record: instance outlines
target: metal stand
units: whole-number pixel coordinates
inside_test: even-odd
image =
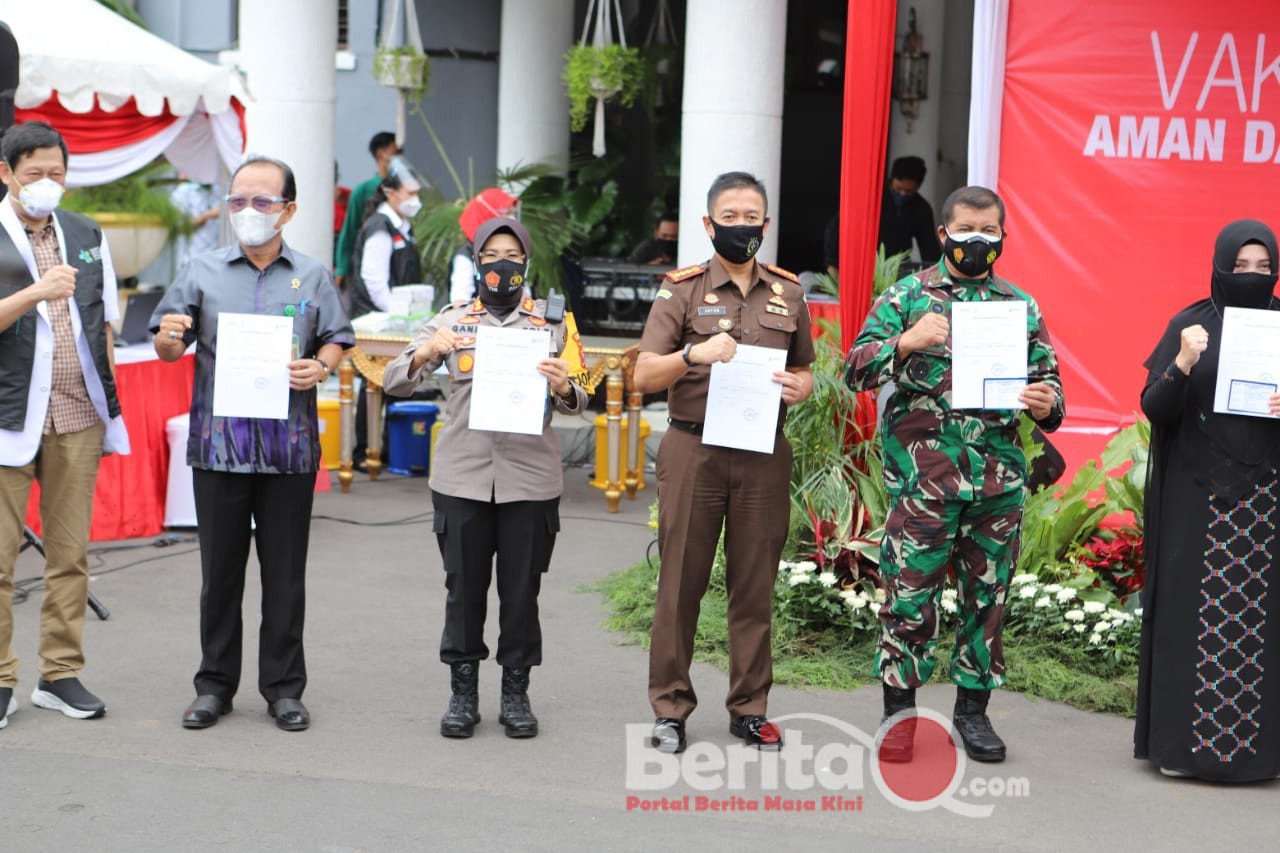
[[[44,558],[45,552],[41,538],[37,536],[31,528],[24,524],[23,531],[24,543],[20,546],[19,553],[33,547]],[[104,604],[90,591],[88,595],[88,605],[99,618],[104,621],[109,618],[110,612]]]

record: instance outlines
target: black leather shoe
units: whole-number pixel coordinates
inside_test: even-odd
[[[783,744],[782,734],[776,725],[768,721],[764,716],[756,715],[747,715],[740,717],[731,716],[729,728],[730,734],[743,740],[745,744],[757,747],[762,750],[780,750]]]
[[[17,709],[17,703],[13,696],[13,689],[8,687],[0,688],[0,729],[6,728],[8,721],[8,716],[14,713]]]
[[[231,712],[233,704],[229,701],[224,701],[214,694],[203,694],[196,698],[183,714],[182,721],[183,728],[196,729],[203,729],[215,725],[220,717]]]
[[[990,690],[974,690],[958,687],[953,719],[953,723],[962,740],[968,757],[979,762],[1000,762],[1006,759],[1006,745],[995,732],[986,714],[986,710],[990,694]]]
[[[448,708],[440,722],[440,732],[442,736],[453,738],[467,738],[473,735],[475,727],[482,719],[478,710],[478,663],[472,661],[451,664],[451,695]]]
[[[683,752],[687,746],[685,731],[685,725],[682,721],[672,718],[658,718],[655,722],[649,742],[650,746],[663,753],[674,754]]]
[[[901,720],[886,733],[879,746],[878,755],[882,760],[897,763],[911,762],[914,754],[914,737],[917,721],[914,716]],[[915,708],[915,688],[899,688],[883,683],[883,693],[884,715],[881,721],[881,725],[896,714]]]
[[[310,722],[309,712],[300,700],[293,698],[284,698],[269,704],[268,711],[271,717],[275,718],[277,728],[286,731],[303,731],[309,728]]]
[[[106,705],[100,699],[85,688],[76,677],[71,677],[50,682],[40,678],[32,695],[32,703],[38,707],[58,711],[64,715],[76,719],[91,719],[103,716],[106,711]]]
[[[499,722],[505,727],[505,735],[511,738],[530,738],[538,735],[538,721],[531,708],[527,693],[531,671],[527,668],[504,667],[503,672]]]

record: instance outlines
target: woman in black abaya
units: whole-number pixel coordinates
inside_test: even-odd
[[[1153,426],[1144,527],[1148,579],[1144,589],[1135,757],[1147,759],[1167,775],[1240,782],[1274,778],[1280,773],[1280,537],[1276,536],[1280,517],[1280,420],[1239,414],[1218,414],[1214,408],[1224,310],[1229,307],[1280,310],[1272,294],[1276,283],[1277,245],[1272,229],[1257,221],[1241,220],[1224,227],[1215,244],[1210,298],[1193,304],[1175,316],[1146,364],[1149,373],[1140,404]],[[1273,386],[1260,408],[1280,415],[1280,397]],[[1234,405],[1251,406],[1234,394]]]

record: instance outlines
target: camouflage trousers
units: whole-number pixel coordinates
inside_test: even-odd
[[[884,683],[897,687],[916,687],[928,682],[934,670],[940,607],[957,613],[960,619],[950,671],[951,682],[969,689],[992,689],[1003,684],[1002,619],[1008,587],[1018,555],[1024,490],[1018,489],[998,496],[970,501],[950,501],[895,497],[888,517],[881,549],[880,573],[889,593],[879,613],[883,631],[875,659],[875,673]],[[948,565],[954,566],[957,585],[956,599],[942,596]]]

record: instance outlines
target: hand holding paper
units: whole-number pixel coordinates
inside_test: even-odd
[[[293,339],[293,319],[289,317],[248,314],[222,313],[218,317],[217,354],[215,365],[213,413],[217,417],[240,417],[285,420],[288,416],[290,385],[289,363],[292,359]]]
[[[774,378],[774,374],[785,369],[787,350],[745,345],[737,345],[732,361],[712,365],[702,437],[703,443],[772,454],[775,445],[782,386]]]

